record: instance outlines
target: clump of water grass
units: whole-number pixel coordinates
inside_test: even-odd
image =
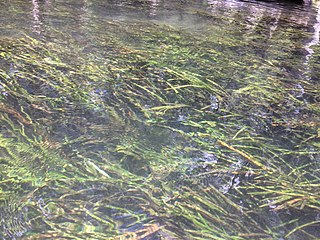
[[[292,76],[282,69],[278,60],[259,58],[243,39],[215,38],[224,35],[218,28],[205,38],[155,23],[137,22],[105,22],[103,27],[109,29],[106,35],[99,24],[93,26],[98,35],[86,46],[82,46],[71,36],[52,31],[54,38],[68,39],[75,47],[70,48],[58,42],[45,42],[26,36],[18,40],[2,39],[0,43],[1,136],[1,195],[3,212],[21,216],[14,224],[2,224],[3,238],[41,239],[45,238],[74,239],[92,238],[97,239],[257,239],[265,238],[316,239],[320,206],[319,177],[319,158],[318,85]],[[243,53],[241,56],[233,54],[234,48]],[[11,205],[19,207],[13,209],[7,203],[15,199]],[[95,51],[92,44],[100,50]],[[92,50],[88,55],[87,48]]]

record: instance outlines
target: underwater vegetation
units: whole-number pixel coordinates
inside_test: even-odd
[[[293,29],[284,29],[267,42],[267,48],[249,34],[232,38],[227,34],[228,30],[215,25],[210,26],[205,37],[155,22],[106,20],[98,25],[92,25],[92,41],[82,44],[73,35],[52,30],[46,41],[26,35],[18,39],[1,37],[0,45],[0,237],[4,239],[229,239],[320,239],[320,144],[320,121],[319,46],[314,46],[314,54],[309,62],[309,76],[304,75],[299,55],[293,53],[296,47],[290,39]],[[237,26],[240,33],[246,26]]]

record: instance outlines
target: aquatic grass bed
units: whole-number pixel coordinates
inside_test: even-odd
[[[319,160],[319,84],[300,78],[283,69],[282,60],[258,58],[250,46],[250,40],[243,41],[240,37],[232,39],[216,26],[204,39],[191,33],[156,23],[136,21],[105,21],[103,25],[93,26],[94,39],[83,47],[70,35],[52,31],[48,37],[53,42],[46,42],[27,36],[18,40],[0,39],[0,53],[1,127],[0,131],[1,153],[1,217],[8,220],[0,225],[1,238],[42,239],[235,239],[260,239],[265,238],[318,239],[320,203]],[[274,49],[273,56],[280,56],[279,49]],[[318,69],[316,60],[310,67]]]

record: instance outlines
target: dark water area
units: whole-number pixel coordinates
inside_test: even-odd
[[[239,1],[235,0],[179,1],[154,0],[120,1],[0,0],[0,239],[216,239],[232,240],[253,239],[320,239],[320,103],[320,49],[319,45],[320,25],[320,2],[286,1]]]

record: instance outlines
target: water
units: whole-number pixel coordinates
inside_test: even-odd
[[[271,239],[319,239],[320,192],[319,159],[319,73],[320,68],[319,27],[319,3],[275,1],[85,1],[1,1],[0,9],[0,239]]]

